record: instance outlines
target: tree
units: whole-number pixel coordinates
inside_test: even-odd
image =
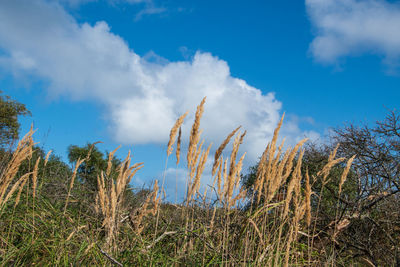
[[[40,158],[38,167],[39,170],[37,178],[37,190],[44,193],[39,195],[44,196],[50,200],[53,204],[61,201],[63,205],[67,193],[69,184],[68,181],[72,174],[72,169],[58,156],[51,153],[45,165],[46,154],[44,150],[37,146],[33,146],[33,153],[31,157],[22,162],[19,168],[18,172],[16,176],[19,177],[25,174],[33,171],[36,161]]]
[[[395,111],[391,111],[383,121],[378,121],[375,126],[359,126],[351,124],[335,129],[330,143],[321,146],[309,145],[305,147],[302,168],[303,175],[307,169],[311,177],[325,165],[330,152],[339,144],[337,157],[349,158],[356,155],[341,194],[338,190],[338,185],[344,165],[340,164],[331,170],[327,185],[323,186],[320,180],[315,180],[312,186],[313,196],[312,205],[316,205],[317,199],[321,199],[319,212],[313,216],[317,226],[318,238],[329,233],[336,224],[341,226],[340,233],[334,237],[335,245],[339,247],[336,251],[345,257],[349,256],[353,258],[366,258],[375,265],[400,264],[400,141],[400,115]],[[251,188],[257,171],[257,165],[250,168],[249,174],[243,176],[242,182],[246,187]],[[330,240],[322,246],[333,245]]]
[[[0,146],[4,147],[11,144],[14,140],[18,139],[19,135],[20,124],[18,121],[18,116],[32,115],[25,105],[16,101],[11,99],[8,95],[0,95]],[[0,94],[2,93],[0,90]]]
[[[367,209],[382,200],[400,192],[400,116],[394,110],[387,115],[384,121],[380,122],[378,121],[376,126],[371,128],[367,126],[359,127],[351,124],[342,128],[334,130],[335,134],[333,138],[336,143],[340,143],[339,154],[346,157],[351,154],[356,154],[357,158],[353,163],[359,174],[360,178],[358,186],[358,195],[360,200],[376,195],[385,194],[369,205],[359,207],[363,210]]]
[[[80,183],[80,185],[75,187],[83,189],[78,193],[83,201],[85,201],[92,198],[94,193],[98,190],[98,185],[97,178],[103,171],[103,175],[105,175],[108,165],[108,153],[104,154],[95,146],[98,142],[94,143],[89,143],[85,146],[81,147],[74,145],[70,145],[68,148],[68,156],[70,163],[74,163],[78,161],[78,159],[86,159],[80,166],[77,171],[77,179]],[[106,177],[106,181],[110,182],[114,182],[118,175],[118,169],[121,165],[122,161],[114,156],[111,161],[111,171],[109,177]],[[131,189],[127,189],[124,195],[124,202],[128,205],[135,205],[141,197],[140,194],[140,190],[136,195]]]
[[[316,209],[318,205],[318,199],[321,199],[320,207],[319,209],[321,212],[319,220],[322,228],[324,224],[328,224],[335,219],[335,214],[337,213],[336,204],[339,199],[346,200],[354,200],[356,197],[357,182],[356,174],[353,169],[350,170],[340,196],[337,194],[339,182],[344,169],[346,165],[346,161],[332,167],[326,180],[329,181],[324,186],[323,190],[321,193],[322,183],[320,179],[312,179],[318,176],[318,172],[328,163],[329,156],[334,147],[333,145],[318,145],[314,143],[306,143],[304,146],[304,154],[302,160],[301,172],[303,177],[305,177],[307,172],[313,181],[312,185],[313,197],[311,204]],[[242,176],[242,183],[248,191],[248,196],[257,196],[257,192],[253,192],[252,189],[254,183],[256,179],[258,164],[250,167],[248,173]],[[290,174],[287,183],[291,180],[292,174]],[[296,156],[294,161],[297,162],[299,156]],[[287,184],[282,187],[286,188]]]
[[[107,167],[108,160],[102,152],[96,147],[96,143],[91,144],[89,142],[85,147],[81,147],[74,145],[70,145],[68,148],[68,158],[71,163],[77,162],[78,159],[86,159],[80,166],[78,169],[78,179],[83,183],[87,185],[88,189],[94,191],[97,187],[97,176],[101,174],[101,171],[106,171]],[[113,170],[117,169],[116,168],[121,162],[118,158],[114,157],[112,161]]]
[[[396,262],[397,267],[400,263],[400,148],[400,116],[395,110],[390,112],[383,121],[378,121],[374,127],[349,125],[335,130],[333,141],[340,144],[339,155],[346,157],[353,154],[358,155],[353,163],[353,169],[358,173],[356,199],[348,204],[353,209],[352,221],[346,234],[342,236],[343,243],[357,248],[358,252],[367,255],[375,265]]]

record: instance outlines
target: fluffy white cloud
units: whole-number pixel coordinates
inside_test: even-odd
[[[260,155],[269,139],[280,117],[281,103],[276,100],[273,93],[263,94],[260,90],[249,85],[243,80],[231,76],[228,63],[208,53],[197,52],[191,60],[178,62],[150,61],[134,52],[123,39],[111,32],[106,22],[99,22],[94,25],[79,24],[56,2],[22,0],[0,1],[0,47],[5,53],[0,60],[1,67],[17,73],[28,73],[44,79],[49,85],[49,94],[67,96],[75,100],[94,100],[103,104],[106,108],[104,113],[109,115],[110,131],[117,141],[131,144],[166,143],[169,135],[169,131],[178,116],[190,109],[191,113],[183,127],[184,135],[188,134],[196,107],[205,95],[207,99],[202,124],[205,139],[214,142],[215,149],[228,133],[241,124],[248,133],[243,149],[248,151],[248,158],[254,160]],[[296,126],[288,134],[297,134],[302,133]]]
[[[306,0],[305,2],[310,19],[316,30],[316,36],[310,46],[311,51],[316,60],[326,63],[332,63],[343,56],[370,53],[384,56],[386,63],[396,64],[399,60],[400,52],[400,4],[381,0]]]

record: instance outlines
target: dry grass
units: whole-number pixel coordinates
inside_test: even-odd
[[[143,167],[143,163],[138,163],[131,165],[130,151],[125,159],[118,167],[116,177],[109,177],[110,173],[110,164],[108,164],[107,173],[101,172],[101,174],[98,178],[98,192],[97,197],[99,205],[96,210],[100,210],[103,216],[103,221],[102,225],[106,228],[106,245],[109,250],[115,252],[118,248],[116,241],[118,237],[119,229],[119,219],[123,206],[123,196],[129,183],[138,170],[139,170]],[[115,150],[109,154],[109,163],[111,160],[116,150]]]
[[[187,154],[187,186],[186,198],[183,203],[175,205],[161,202],[164,187],[159,188],[158,179],[154,181],[153,187],[135,208],[126,203],[127,187],[137,171],[143,167],[143,163],[131,164],[130,152],[116,169],[112,170],[112,161],[118,148],[109,153],[107,166],[97,177],[97,191],[87,210],[81,208],[76,212],[76,205],[68,205],[77,184],[76,179],[79,166],[90,159],[90,150],[87,158],[77,161],[67,188],[67,197],[59,212],[55,206],[40,207],[45,202],[37,188],[40,158],[36,160],[33,170],[16,178],[19,166],[33,154],[33,129],[20,141],[0,179],[0,210],[4,209],[17,190],[14,209],[18,209],[23,190],[32,174],[32,189],[32,218],[27,229],[32,226],[35,230],[30,243],[35,244],[36,240],[44,240],[42,233],[48,226],[47,234],[61,232],[60,237],[53,237],[62,243],[63,253],[70,254],[67,249],[73,247],[73,251],[81,256],[78,260],[66,265],[102,265],[123,263],[128,266],[149,265],[177,265],[264,266],[317,265],[317,251],[312,244],[316,228],[312,215],[318,213],[319,203],[315,211],[312,207],[312,181],[320,180],[325,185],[332,168],[346,159],[340,158],[336,159],[337,147],[331,154],[326,165],[314,176],[302,172],[305,139],[294,146],[284,149],[284,139],[278,146],[279,132],[283,122],[283,116],[278,124],[271,141],[264,151],[260,160],[255,181],[250,193],[240,184],[245,152],[238,158],[239,150],[247,132],[239,133],[240,126],[233,130],[216,150],[212,167],[207,171],[215,177],[211,187],[213,194],[207,194],[207,189],[202,196],[200,190],[208,156],[211,150],[211,143],[204,149],[205,140],[201,140],[200,123],[206,99],[205,97],[197,108],[189,139]],[[176,166],[180,159],[182,137],[181,126],[188,112],[178,118],[171,131],[167,149],[167,158],[172,153],[177,134]],[[348,160],[338,186],[340,195],[354,157]],[[18,251],[0,233],[0,258],[4,254],[1,249],[5,247],[10,251]],[[51,220],[49,213],[58,214],[59,222],[44,227],[46,220]],[[58,251],[54,250],[52,256],[56,265],[63,263]],[[231,138],[236,135],[230,153],[223,155]],[[26,263],[50,264],[33,258],[26,257]],[[49,160],[50,151],[44,160],[43,169]],[[10,229],[10,240],[16,234]],[[53,247],[44,241],[41,246]]]
[[[193,163],[196,153],[197,149],[197,145],[200,139],[201,132],[199,131],[201,118],[204,111],[204,106],[206,98],[205,96],[197,108],[195,116],[195,120],[192,126],[190,134],[189,147],[188,145],[187,157],[188,169],[192,169],[195,165],[195,163]]]
[[[344,183],[345,182],[351,167],[352,163],[354,160],[356,156],[357,155],[353,155],[347,162],[346,167],[343,172],[340,180],[338,194],[340,195],[342,191],[342,187]]]
[[[179,131],[177,143],[176,156],[176,165],[178,165],[180,161],[180,157],[181,145],[181,138],[182,134],[181,127],[179,127]]]
[[[146,226],[142,224],[145,217],[151,214],[151,215],[155,216],[157,213],[161,203],[161,198],[158,194],[159,189],[158,185],[158,181],[156,180],[153,186],[153,189],[139,209],[137,210],[133,213],[131,213],[131,221],[133,222],[134,226],[134,230],[135,230],[137,234],[141,234],[143,230]],[[152,207],[150,206],[153,205]]]
[[[215,153],[214,162],[212,170],[212,174],[214,177],[217,168],[219,164],[219,160],[223,151],[229,142],[230,140],[241,127],[240,125],[239,127],[234,130],[229,134],[216,151]]]
[[[65,202],[64,211],[64,215],[65,215],[69,201],[69,199],[71,195],[71,191],[74,185],[75,181],[75,180],[79,166],[87,159],[78,159],[78,160],[75,165],[75,168],[72,175],[68,192],[67,197]],[[90,156],[90,151],[89,153],[87,158],[91,157]]]
[[[32,137],[34,133],[32,127],[30,130],[19,142],[16,149],[13,154],[11,159],[8,163],[4,171],[1,175],[0,180],[0,210],[2,210],[7,202],[13,194],[18,189],[22,190],[27,180],[32,173],[27,173],[18,178],[14,181],[17,173],[23,161],[27,159],[32,156],[34,143]]]
[[[170,138],[167,147],[167,155],[169,155],[172,153],[173,147],[172,147],[175,141],[176,136],[179,129],[179,133],[180,133],[181,125],[183,124],[184,120],[188,113],[188,110],[186,113],[179,117],[172,128],[170,132]]]

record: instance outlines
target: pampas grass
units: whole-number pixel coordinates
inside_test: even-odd
[[[49,150],[47,154],[46,155],[44,163],[44,166],[46,166],[48,162],[50,156],[52,152],[52,150]]]
[[[242,126],[239,126],[229,134],[216,151],[215,153],[213,166],[212,169],[212,175],[214,176],[219,163],[219,160],[223,151],[229,142],[230,140],[241,127]]]
[[[176,136],[178,132],[178,129],[180,133],[181,125],[183,124],[184,120],[188,113],[188,110],[187,112],[178,118],[175,123],[170,132],[170,138],[167,147],[167,155],[169,156],[172,152],[173,148],[172,147],[175,141]]]
[[[180,161],[180,157],[181,145],[181,138],[182,134],[181,127],[179,127],[179,132],[177,141],[176,156],[176,165],[178,165]]]
[[[69,201],[70,195],[71,195],[71,191],[74,185],[75,180],[79,166],[86,160],[84,159],[81,160],[80,158],[76,161],[75,168],[72,175],[68,192],[67,197],[65,202],[64,211],[64,215],[65,215]]]
[[[340,179],[339,186],[338,194],[340,195],[342,191],[342,187],[344,183],[346,180],[348,174],[350,170],[350,168],[356,156],[357,155],[354,155],[348,160],[345,168],[342,174]]]
[[[34,133],[32,126],[30,131],[19,141],[17,147],[14,152],[11,159],[8,163],[5,169],[0,177],[0,210],[2,210],[5,205],[12,195],[20,187],[22,191],[22,189],[31,173],[24,174],[15,181],[14,179],[23,161],[24,161],[32,156],[34,143],[32,137]]]
[[[196,148],[198,143],[200,139],[200,134],[201,134],[199,130],[200,126],[200,122],[202,115],[204,111],[204,106],[206,98],[205,96],[197,108],[195,116],[195,120],[192,126],[190,134],[189,147],[188,145],[187,158],[188,168],[190,169],[194,166],[193,161],[194,157],[196,154]]]
[[[125,159],[117,168],[117,172],[116,177],[107,177],[107,182],[105,178],[108,175],[103,172],[97,177],[98,185],[98,191],[97,198],[99,201],[99,207],[96,209],[102,212],[103,217],[103,221],[102,225],[106,228],[106,241],[107,249],[112,252],[116,252],[118,248],[116,241],[118,239],[119,227],[119,217],[122,211],[123,205],[123,196],[127,186],[135,174],[143,167],[143,163],[138,163],[131,165],[130,151]],[[109,154],[109,162],[111,161],[112,157],[116,150],[115,150]],[[110,166],[108,164],[107,173],[110,174]]]
[[[4,232],[0,234],[0,257],[6,265],[84,265],[104,266],[112,264],[131,266],[154,265],[251,266],[323,265],[313,243],[316,230],[316,217],[319,211],[322,193],[317,200],[312,191],[313,183],[318,180],[322,184],[321,193],[328,180],[331,170],[346,159],[336,157],[338,147],[330,154],[327,164],[312,175],[303,170],[304,145],[307,139],[303,139],[293,147],[285,146],[285,138],[280,142],[279,133],[284,121],[284,115],[278,123],[272,138],[261,155],[253,186],[248,191],[241,183],[242,170],[247,152],[239,153],[247,131],[239,132],[240,126],[232,130],[215,151],[213,165],[206,164],[213,144],[201,138],[200,124],[206,101],[205,97],[197,107],[188,142],[187,151],[183,151],[182,125],[189,112],[181,115],[172,127],[166,153],[167,160],[172,153],[176,138],[176,167],[181,159],[181,153],[186,153],[186,194],[183,202],[172,204],[162,200],[164,189],[164,178],[160,189],[158,178],[141,198],[136,194],[128,194],[130,182],[144,165],[140,163],[131,164],[130,152],[117,167],[113,168],[114,156],[119,147],[108,154],[108,161],[97,177],[97,188],[93,199],[79,199],[82,188],[78,170],[81,163],[89,161],[94,144],[85,158],[77,161],[71,174],[65,183],[66,198],[57,199],[53,202],[48,201],[40,180],[45,172],[51,151],[43,158],[34,159],[33,169],[24,174],[17,174],[23,161],[32,161],[33,146],[32,129],[18,144],[0,178],[0,215],[5,222],[0,225]],[[354,156],[348,160],[338,182],[338,194],[342,193]],[[200,189],[204,181],[204,173],[211,173],[214,179],[212,185],[208,185],[203,195]],[[347,221],[335,222],[333,238],[341,228]],[[32,218],[26,215],[32,204]],[[228,150],[228,144],[234,136],[233,143]],[[33,186],[28,185],[31,177]],[[14,205],[6,205],[14,200]]]

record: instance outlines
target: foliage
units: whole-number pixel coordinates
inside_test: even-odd
[[[0,147],[4,147],[10,145],[13,141],[18,139],[19,133],[20,124],[18,121],[18,116],[23,116],[31,114],[24,104],[23,104],[11,99],[8,95],[0,95]],[[2,94],[1,90],[0,94]]]
[[[68,158],[71,164],[72,163],[76,162],[80,159],[86,159],[79,167],[77,172],[78,174],[78,180],[86,185],[88,190],[93,191],[97,188],[97,178],[101,173],[101,171],[106,171],[108,159],[96,146],[97,143],[90,144],[90,143],[85,146],[81,147],[74,145],[70,145],[68,148]],[[115,171],[116,167],[122,162],[117,158],[113,158],[111,162],[112,162],[112,170]]]
[[[138,266],[156,265],[247,266],[334,266],[394,266],[398,264],[400,204],[397,183],[398,149],[397,128],[387,121],[370,130],[371,138],[367,147],[356,139],[342,139],[338,151],[334,142],[331,146],[320,147],[312,144],[303,147],[304,141],[285,152],[276,142],[282,122],[278,125],[273,138],[257,164],[248,175],[240,176],[243,156],[238,160],[237,153],[245,135],[234,130],[217,150],[215,157],[214,193],[200,191],[199,184],[210,147],[202,148],[199,127],[205,98],[198,108],[190,136],[190,143],[187,154],[187,196],[183,203],[163,203],[164,183],[156,180],[151,188],[132,191],[127,186],[143,163],[131,163],[130,154],[123,160],[116,159],[113,151],[106,156],[93,143],[83,147],[69,146],[69,158],[72,168],[53,155],[49,156],[33,142],[32,131],[18,144],[17,148],[0,159],[0,191],[9,197],[0,197],[0,265],[108,266],[113,265]],[[166,153],[171,154],[175,139],[185,116],[181,116],[172,129]],[[364,147],[371,148],[370,157],[351,158],[356,150],[346,149],[347,145],[358,148],[357,155]],[[228,160],[223,159],[222,151],[235,135]],[[338,142],[342,132],[346,138],[350,132],[342,130],[337,133]],[[391,176],[383,172],[392,165]],[[243,178],[243,187],[239,187],[239,177]],[[177,147],[181,145],[180,130]],[[376,152],[378,148],[388,155]]]
[[[339,155],[346,157],[350,154],[356,154],[357,156],[353,163],[353,168],[357,174],[356,185],[354,192],[356,198],[340,201],[347,206],[346,215],[352,219],[348,229],[341,239],[345,245],[352,246],[354,250],[361,254],[367,255],[375,265],[384,262],[390,262],[395,258],[400,263],[400,219],[399,209],[400,205],[400,114],[394,110],[390,112],[383,121],[378,121],[374,127],[350,125],[335,130],[334,141],[341,144],[338,151]]]
[[[331,138],[331,143],[318,146],[314,144],[307,145],[303,156],[302,173],[308,172],[311,177],[315,176],[327,162],[331,151],[338,145],[337,153],[339,157],[349,158],[356,155],[341,193],[338,193],[339,182],[345,165],[342,163],[332,168],[325,183],[317,179],[312,184],[313,197],[311,203],[314,208],[318,208],[318,212],[315,216],[315,228],[319,230],[318,240],[325,246],[333,225],[342,223],[341,234],[337,236],[335,242],[340,251],[342,257],[357,257],[367,259],[372,263],[376,265],[396,260],[400,263],[400,238],[400,218],[398,210],[399,204],[400,180],[400,118],[398,113],[391,111],[383,121],[378,121],[375,127],[361,126],[350,124],[342,128],[333,129],[334,134]],[[249,169],[249,173],[242,177],[242,182],[246,188],[251,189],[257,175],[258,163]],[[249,196],[257,196],[257,192],[250,191]]]

